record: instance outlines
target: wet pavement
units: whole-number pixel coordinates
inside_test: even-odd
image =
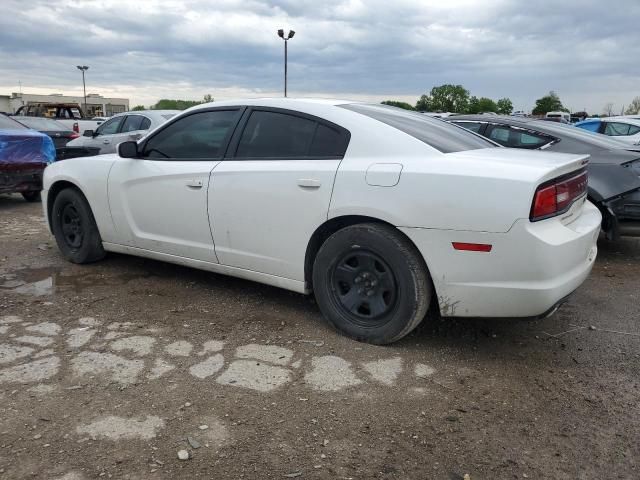
[[[64,262],[43,222],[39,204],[28,204],[17,196],[0,196],[0,478],[86,479],[93,478],[167,479],[186,478],[391,478],[480,479],[517,478],[640,478],[640,241],[600,242],[600,253],[591,277],[552,318],[541,320],[428,320],[402,342],[384,348],[356,343],[337,334],[326,325],[312,299],[264,285],[124,255],[111,255],[97,264],[81,266]]]

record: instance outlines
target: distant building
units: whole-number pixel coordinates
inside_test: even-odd
[[[53,93],[48,95],[20,93],[14,92],[10,95],[0,95],[0,112],[15,113],[22,106],[37,103],[76,103],[84,109],[84,96],[71,96]],[[116,98],[104,97],[98,94],[88,94],[85,114],[90,118],[97,116],[109,116],[129,110],[129,100],[124,98]]]

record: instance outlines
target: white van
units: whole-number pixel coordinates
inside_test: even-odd
[[[570,113],[566,112],[558,111],[552,111],[554,112],[550,112],[546,113],[545,118],[560,118],[567,121],[569,124],[571,121],[571,117]]]

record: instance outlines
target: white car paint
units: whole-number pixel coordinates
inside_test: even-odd
[[[604,123],[618,123],[627,125],[631,125],[634,127],[640,128],[640,118],[631,116],[616,116],[614,117],[609,117],[599,119]],[[640,131],[638,131],[634,134],[628,135],[610,135],[614,138],[628,144],[636,145],[640,145]]]
[[[444,154],[410,135],[377,120],[340,107],[344,101],[279,98],[220,102],[194,107],[166,124],[206,108],[243,105],[284,108],[323,118],[349,130],[351,138],[343,160],[248,160],[175,161],[121,158],[116,154],[66,160],[49,165],[44,174],[43,208],[48,212],[50,190],[58,181],[70,182],[82,191],[91,206],[106,250],[143,256],[249,279],[309,294],[310,280],[305,274],[305,257],[312,234],[329,220],[347,216],[370,217],[396,226],[412,240],[428,266],[442,315],[512,317],[541,315],[582,283],[594,264],[601,215],[586,199],[576,202],[566,214],[533,223],[528,220],[535,189],[543,182],[582,168],[587,156],[495,148]],[[452,242],[487,243],[494,245],[490,253],[453,250]]]

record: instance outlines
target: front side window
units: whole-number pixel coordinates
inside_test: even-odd
[[[606,125],[604,133],[605,135],[614,136],[625,136],[629,135],[629,125],[624,123],[614,122],[606,122]]]
[[[142,124],[145,119],[146,118],[140,115],[128,115],[125,120],[122,127],[121,131],[122,133],[140,130],[143,130]]]
[[[119,127],[124,117],[115,117],[100,125],[97,130],[98,135],[109,135],[117,133]]]
[[[410,112],[399,108],[384,105],[366,104],[344,104],[342,108],[364,115],[379,121],[397,129],[417,139],[443,153],[447,153],[486,148],[495,148],[494,144],[480,136],[439,119],[435,119],[423,114]]]
[[[195,113],[181,118],[161,130],[146,143],[142,157],[164,159],[168,158],[181,159],[201,159],[221,157],[224,153],[223,149],[227,138],[236,122],[237,110],[218,110]]]

